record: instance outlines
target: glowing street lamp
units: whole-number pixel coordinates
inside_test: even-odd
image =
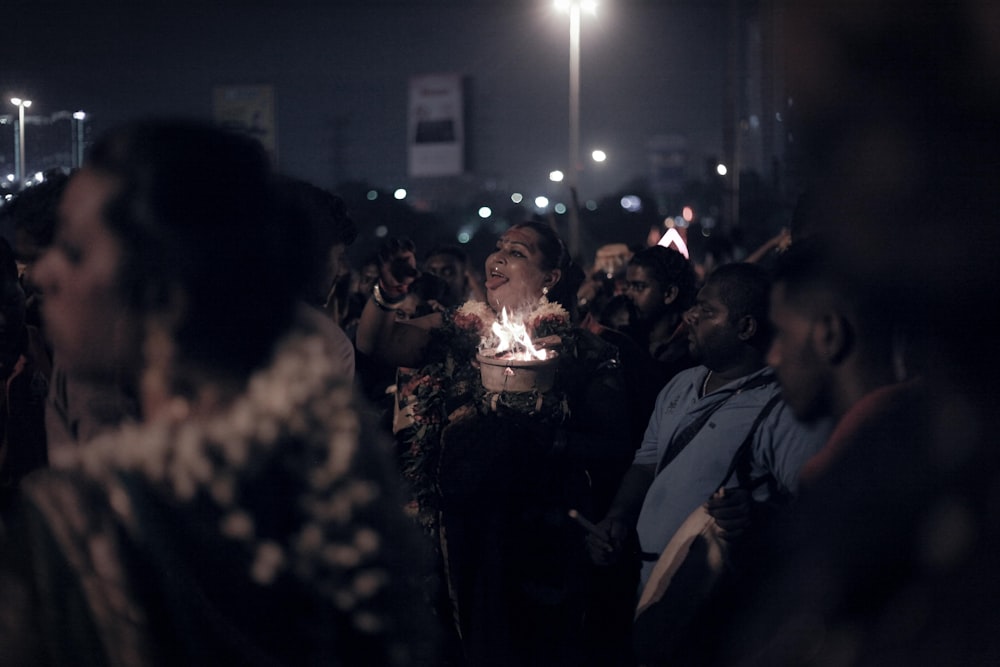
[[[9,101],[18,107],[18,116],[19,120],[18,124],[17,141],[16,179],[19,183],[23,180],[25,172],[25,148],[24,144],[25,138],[24,120],[25,114],[25,109],[31,106],[32,102],[28,100],[17,97],[13,97]]]
[[[579,155],[579,118],[580,44],[580,29],[581,11],[596,14],[596,0],[555,0],[555,7],[570,14],[570,53],[569,120],[569,157],[566,182],[573,200],[570,207],[569,224],[569,249],[571,256],[577,256],[580,250],[579,223],[578,211],[575,202],[580,164]]]

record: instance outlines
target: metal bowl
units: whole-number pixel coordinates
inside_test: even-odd
[[[558,366],[558,353],[549,349],[546,359],[538,360],[521,360],[499,357],[483,352],[478,353],[476,358],[480,364],[482,383],[487,390],[495,392],[528,392],[534,390],[541,392],[548,391],[553,386]]]

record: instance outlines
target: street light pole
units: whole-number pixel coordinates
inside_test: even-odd
[[[82,166],[84,153],[85,131],[85,125],[86,113],[82,111],[73,112],[72,118],[76,121],[74,129],[73,156],[72,163],[74,168],[78,168]]]
[[[18,129],[17,155],[16,170],[16,179],[20,186],[23,186],[23,182],[25,171],[25,145],[24,147],[25,135],[24,121],[25,115],[25,108],[31,107],[32,101],[15,97],[11,98],[10,102],[18,107],[19,112]]]
[[[566,176],[571,199],[569,209],[569,252],[575,259],[580,255],[580,230],[578,196],[578,184],[581,167],[579,155],[580,133],[580,34],[581,14],[584,9],[591,13],[596,13],[596,0],[555,0],[556,7],[569,13],[570,18],[569,129],[569,152]]]
[[[570,39],[569,122],[569,150],[567,174],[568,178],[567,184],[570,194],[569,219],[569,250],[571,257],[578,258],[580,250],[580,226],[578,206],[579,147],[580,135],[579,119],[580,109],[579,89],[580,79],[580,23],[581,7],[579,1],[573,1],[570,6]]]

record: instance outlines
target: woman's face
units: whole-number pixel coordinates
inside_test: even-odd
[[[511,311],[519,309],[538,301],[543,294],[543,288],[555,286],[560,276],[560,271],[556,269],[547,270],[543,269],[544,257],[539,247],[540,236],[530,228],[516,227],[507,231],[497,242],[497,249],[487,257],[485,265],[486,280],[485,285],[489,305],[498,312],[504,307]]]
[[[106,226],[103,217],[104,206],[116,189],[116,181],[111,177],[85,167],[71,179],[59,205],[59,219],[53,244],[41,257],[35,269],[35,279],[44,293],[43,310],[45,329],[59,363],[70,373],[95,379],[120,377],[121,372],[135,373],[139,356],[138,321],[129,313],[118,286],[118,272],[123,248]]]

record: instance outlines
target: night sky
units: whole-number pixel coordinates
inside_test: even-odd
[[[550,0],[357,0],[258,2],[75,2],[37,0],[7,3],[5,36],[0,45],[0,93],[33,99],[32,114],[81,109],[91,114],[93,132],[132,118],[153,115],[210,116],[212,87],[221,84],[274,84],[277,102],[277,129],[280,169],[328,187],[344,180],[366,180],[385,189],[405,184],[407,84],[410,75],[457,72],[471,80],[469,136],[475,173],[514,188],[531,189],[567,161],[568,17],[555,11]],[[720,153],[726,19],[720,2],[699,0],[604,0],[596,17],[584,16],[581,43],[581,153],[600,147],[609,153],[609,161],[583,178],[583,197],[598,196],[647,173],[646,143],[655,135],[678,133],[687,136],[693,165]]]

